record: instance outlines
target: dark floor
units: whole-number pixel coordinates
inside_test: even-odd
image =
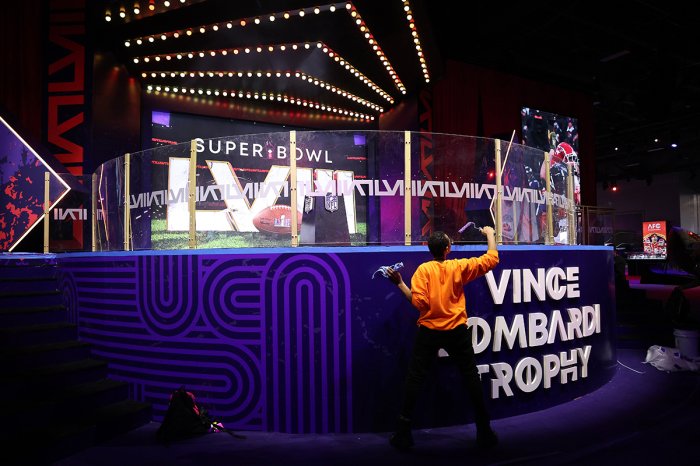
[[[410,452],[402,453],[389,446],[387,434],[304,435],[246,432],[247,440],[238,440],[224,434],[216,434],[163,447],[153,442],[159,424],[155,422],[57,463],[61,465],[190,465],[199,464],[274,465],[279,464],[332,465],[445,464],[497,465],[609,465],[616,464],[653,465],[700,464],[699,436],[700,432],[700,373],[683,372],[665,373],[643,363],[645,350],[619,350],[618,373],[611,382],[597,391],[564,405],[540,412],[494,421],[492,426],[499,434],[502,443],[489,451],[480,451],[475,448],[474,425],[415,431],[416,446]]]

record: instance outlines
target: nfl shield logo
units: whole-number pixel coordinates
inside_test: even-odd
[[[327,195],[325,198],[325,209],[330,212],[334,212],[338,210],[338,196]]]

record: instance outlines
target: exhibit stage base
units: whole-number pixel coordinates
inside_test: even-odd
[[[420,263],[433,259],[425,246],[146,251],[65,254],[57,256],[59,287],[71,320],[79,325],[79,339],[92,344],[92,357],[109,363],[109,378],[129,382],[133,399],[153,403],[155,421],[163,418],[171,392],[184,385],[197,396],[197,402],[228,427],[237,429],[300,433],[382,432],[392,430],[400,407],[403,382],[407,374],[418,312],[377,269],[402,262],[401,274],[407,283]],[[488,409],[494,419],[538,411],[567,402],[598,389],[613,378],[616,368],[613,250],[609,247],[503,246],[499,248],[500,263],[494,271],[466,285],[466,310],[475,329],[475,349]],[[424,385],[414,419],[414,429],[473,423],[473,414],[456,369],[447,357],[438,357]],[[486,252],[486,246],[454,246],[449,259],[476,257]]]

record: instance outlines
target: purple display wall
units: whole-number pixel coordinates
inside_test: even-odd
[[[379,266],[403,262],[402,274],[407,282],[419,264],[431,259],[426,247],[256,249],[67,254],[59,257],[59,285],[72,320],[79,325],[80,340],[93,343],[93,358],[108,361],[110,378],[131,382],[133,398],[154,403],[154,420],[162,420],[170,393],[183,384],[196,394],[199,403],[231,428],[296,433],[315,433],[388,431],[394,428],[416,328],[417,312],[387,279],[371,276]],[[495,419],[549,408],[594,391],[612,379],[616,366],[612,249],[604,247],[531,247],[500,247],[501,262],[490,277],[479,278],[466,286],[467,310],[476,331],[477,358],[489,409]],[[437,358],[421,394],[414,422],[416,429],[473,422],[473,414],[462,390],[459,375],[447,357]],[[452,258],[471,257],[485,253],[484,246],[454,246]]]

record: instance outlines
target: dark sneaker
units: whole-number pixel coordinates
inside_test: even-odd
[[[490,430],[486,433],[478,432],[476,442],[477,447],[482,448],[488,448],[498,444],[499,439],[497,434],[494,430]]]
[[[399,418],[397,432],[392,434],[390,437],[390,445],[396,448],[401,450],[405,450],[410,447],[414,446],[414,442],[411,431],[410,421],[403,419]]]

